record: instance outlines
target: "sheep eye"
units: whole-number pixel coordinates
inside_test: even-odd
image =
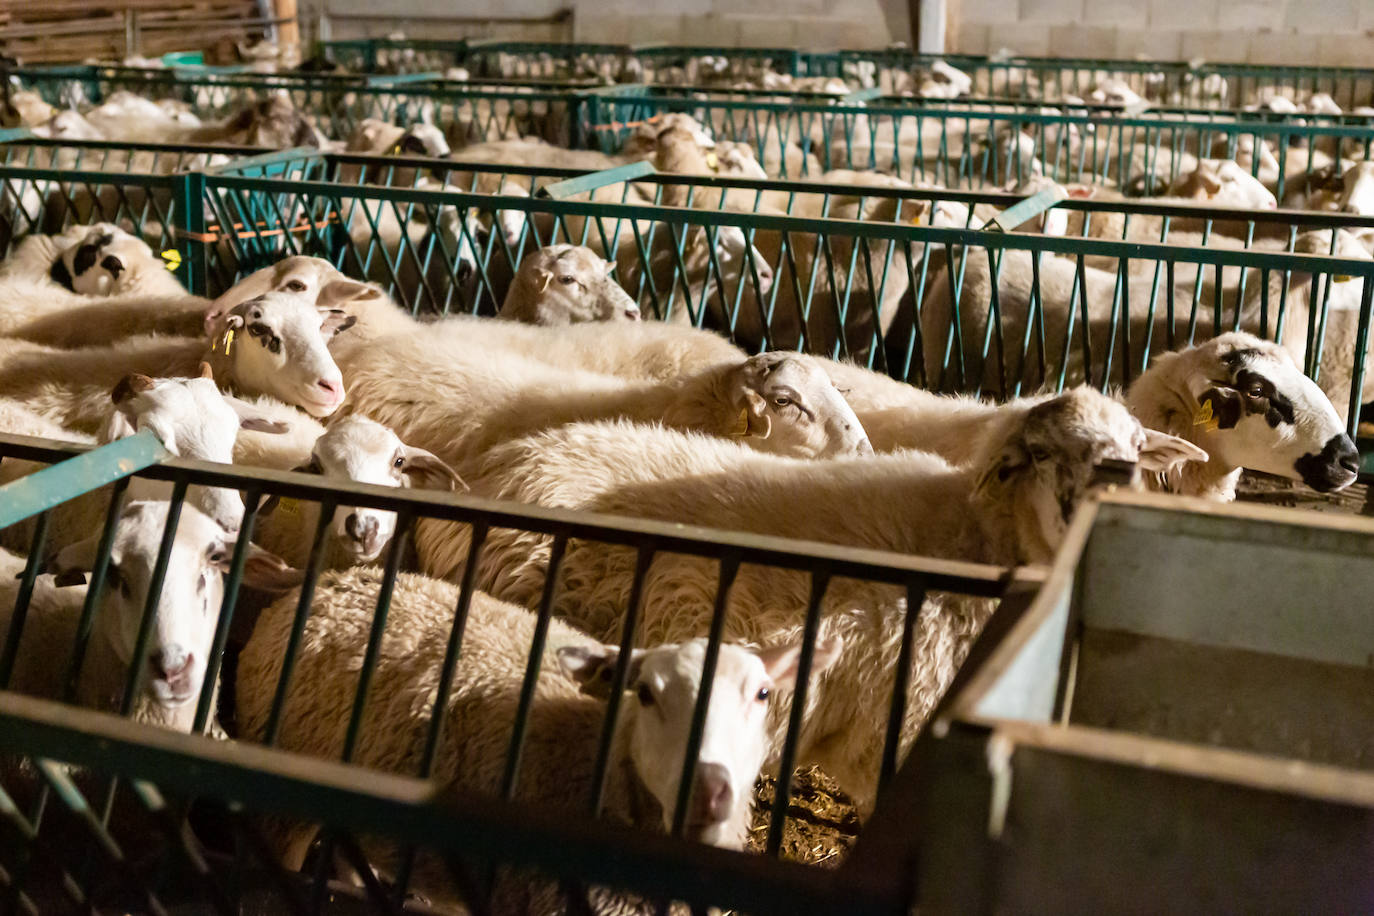
[[[1249,387],[1246,392],[1247,396],[1254,399],[1262,398],[1264,395],[1264,389],[1262,385],[1257,383]]]
[[[403,455],[398,454],[393,461],[393,467],[397,469],[403,468],[405,463],[405,459]]]
[[[767,702],[771,694],[770,688],[765,687],[764,688],[760,688],[756,695],[755,699],[759,702]]]
[[[281,339],[274,334],[267,339],[266,345],[270,353],[277,354],[281,352]]]
[[[1044,449],[1032,449],[1030,453],[1032,460],[1039,462],[1047,460],[1050,457],[1048,451]]]
[[[778,396],[773,399],[774,404],[779,407],[786,407],[792,403],[791,399],[785,396]]]
[[[293,292],[301,292],[305,291],[307,287],[305,283],[298,279],[291,279],[284,286],[285,290]]]
[[[559,282],[564,285],[568,285],[572,284],[576,282],[576,278],[574,276],[567,275],[558,277]]]
[[[647,684],[642,683],[637,686],[637,695],[640,705],[646,707],[654,704],[654,696],[652,691]]]

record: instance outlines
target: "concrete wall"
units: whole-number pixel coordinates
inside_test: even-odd
[[[395,15],[395,22],[335,23],[334,37],[350,37],[361,34],[383,35],[399,27],[412,36],[455,37],[455,30],[405,23],[404,16],[543,17],[570,6],[575,10],[571,35],[557,26],[522,27],[508,25],[459,29],[457,33],[538,40],[568,40],[622,43],[666,43],[735,46],[782,46],[823,50],[883,47],[896,40],[911,41],[907,18],[907,0],[639,0],[470,0],[456,7],[451,0],[328,0],[328,9],[337,14]],[[319,9],[319,0],[303,0],[301,8]]]
[[[1021,54],[1037,56],[1134,58],[1140,55],[1162,60],[1204,59],[1215,62],[1249,62],[1259,64],[1312,64],[1374,66],[1374,0],[960,0],[957,30],[951,37],[950,51],[981,54],[1009,48]]]

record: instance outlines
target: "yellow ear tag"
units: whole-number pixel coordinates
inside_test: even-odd
[[[712,171],[716,171],[719,166],[719,161],[717,155],[713,152],[706,154],[705,161],[707,165]]]
[[[224,334],[222,339],[225,357],[230,355],[235,335],[235,329],[229,329]]]
[[[1219,420],[1214,415],[1212,406],[1212,402],[1209,400],[1204,402],[1196,414],[1194,420],[1194,426],[1203,426],[1208,431],[1215,431],[1219,426]]]
[[[1354,277],[1350,275],[1334,275],[1333,278],[1335,283],[1343,283],[1348,282],[1354,279]]]
[[[294,516],[299,516],[301,511],[298,500],[288,497],[281,497],[277,506],[277,510],[286,514]]]
[[[169,271],[173,271],[179,268],[181,264],[181,254],[175,249],[168,249],[161,252],[161,256],[165,262],[165,266]]]
[[[738,423],[730,435],[738,437],[747,437],[749,433],[748,412],[747,408],[742,408],[738,419]]]

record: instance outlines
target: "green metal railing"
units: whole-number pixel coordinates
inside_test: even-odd
[[[632,87],[590,93],[591,103],[582,110],[593,119],[581,133],[598,138],[603,151],[615,151],[635,125],[653,122],[676,111],[698,119],[716,139],[748,143],[771,173],[801,178],[817,168],[875,169],[911,180],[933,182],[952,187],[1000,185],[1042,173],[1065,182],[1128,184],[1135,180],[1143,193],[1159,193],[1201,157],[1233,155],[1245,145],[1266,142],[1280,151],[1305,146],[1329,157],[1338,152],[1347,159],[1369,160],[1374,142],[1374,128],[1366,124],[1320,124],[1243,119],[1198,121],[1188,117],[1088,115],[1067,111],[952,110],[940,107],[741,101],[732,98]],[[1286,157],[1280,157],[1276,184],[1280,197],[1292,178]],[[1305,155],[1301,172],[1311,175],[1325,159]]]
[[[920,55],[899,49],[810,52],[787,48],[749,48],[661,45],[620,45],[499,41],[484,42],[363,39],[323,43],[323,47],[343,65],[361,72],[374,72],[379,65],[433,67],[466,66],[476,75],[565,77],[579,72],[604,74],[623,82],[662,82],[709,58],[706,75],[734,79],[770,70],[793,76],[846,78],[857,88],[873,85],[880,70],[887,69],[918,77],[939,60],[971,76],[975,95],[1035,97],[1071,94],[1083,97],[1105,80],[1120,81],[1154,102],[1234,109],[1257,101],[1265,91],[1275,90],[1298,96],[1324,91],[1345,109],[1369,104],[1374,97],[1374,69],[1322,66],[1267,66],[1219,63],[1080,58],[996,57],[973,55]]]
[[[0,678],[0,713],[6,753],[32,767],[0,771],[0,900],[26,913],[69,908],[169,911],[195,904],[230,913],[250,901],[268,911],[310,912],[379,909],[391,913],[406,896],[406,869],[390,874],[394,886],[382,887],[362,853],[362,836],[391,838],[403,849],[422,849],[458,863],[456,889],[475,913],[487,911],[493,886],[480,874],[498,865],[526,865],[578,887],[592,882],[700,906],[746,907],[755,912],[903,913],[912,904],[900,849],[855,860],[891,869],[891,880],[853,885],[848,864],[836,870],[809,869],[771,857],[701,848],[675,837],[655,837],[591,818],[577,797],[564,809],[534,808],[519,789],[501,799],[471,786],[450,790],[429,776],[433,749],[422,771],[389,773],[342,761],[308,759],[247,742],[219,743],[198,734],[210,719],[219,674],[232,686],[232,659],[220,656],[229,639],[249,543],[265,503],[273,496],[320,504],[320,513],[299,593],[295,627],[311,613],[335,507],[343,505],[397,512],[401,522],[386,555],[367,650],[370,658],[387,634],[390,603],[408,537],[422,518],[472,525],[475,545],[462,580],[439,683],[448,683],[467,657],[464,628],[482,536],[492,528],[534,532],[550,537],[556,555],[573,539],[625,546],[641,553],[631,594],[641,594],[652,558],[660,553],[710,558],[731,569],[747,564],[794,571],[812,579],[810,619],[817,618],[830,579],[842,577],[883,584],[908,595],[912,623],[929,591],[997,598],[1009,586],[1034,589],[1041,574],[759,536],[320,478],[316,476],[164,458],[155,440],[146,435],[82,454],[83,447],[0,434],[0,456],[47,463],[58,484],[43,491],[70,497],[115,479],[74,645],[59,648],[78,672],[110,558],[129,472],[174,485],[134,657],[145,655],[160,586],[188,486],[228,487],[242,492],[246,508],[214,629],[214,650],[199,697],[194,737],[8,692],[9,677]],[[298,817],[325,827],[325,849],[337,849],[364,878],[363,888],[341,894],[322,867],[310,878],[285,871],[265,851],[260,817]],[[30,617],[28,605],[48,535],[42,514],[29,544],[29,575],[12,612],[0,657],[13,659]],[[352,745],[376,670],[362,668],[346,745]],[[789,774],[779,781],[768,832],[780,835],[788,813]],[[693,711],[687,747],[700,746],[710,691],[704,689]],[[520,760],[529,706],[517,710],[506,764]],[[624,685],[636,628],[624,626],[616,684]],[[599,730],[606,747],[623,689],[612,690]],[[444,714],[442,699],[431,708],[427,747],[435,749]],[[599,799],[611,759],[600,753],[590,787]],[[599,863],[564,847],[575,839],[608,853]],[[713,625],[706,652],[709,672],[722,642],[721,628]],[[555,591],[546,587],[535,615],[546,628]],[[281,678],[290,678],[301,646],[294,640],[286,649]],[[539,677],[541,652],[531,645],[526,684]],[[724,615],[732,577],[721,577],[717,614]],[[903,722],[906,695],[897,687],[891,715]],[[125,694],[133,694],[142,665],[132,665]],[[278,687],[272,718],[292,699]],[[897,749],[891,737],[884,755],[884,776]],[[24,506],[24,513],[47,511],[50,500]],[[58,762],[80,766],[79,779]],[[914,627],[898,625],[910,642]]]
[[[170,176],[132,176],[2,168],[6,182],[70,180],[125,189],[159,188],[172,202],[138,227],[153,245],[178,248],[189,288],[214,295],[248,273],[291,253],[323,256],[352,276],[374,280],[414,313],[495,312],[523,255],[534,247],[563,241],[594,246],[613,258],[620,283],[655,317],[721,329],[748,349],[794,348],[852,359],[927,388],[1004,396],[1086,380],[1100,387],[1129,383],[1156,353],[1235,328],[1284,341],[1314,377],[1338,359],[1355,383],[1335,396],[1356,425],[1366,350],[1354,325],[1366,326],[1373,261],[1331,257],[1337,243],[1328,232],[1291,254],[1302,231],[1370,228],[1370,220],[1358,216],[1133,204],[1127,213],[1103,202],[1064,200],[1072,236],[1054,237],[981,230],[970,216],[963,225],[930,226],[940,200],[1004,210],[1016,197],[737,181],[731,193],[809,194],[808,210],[746,212],[716,209],[720,181],[635,173],[578,179],[573,196],[559,199],[422,188],[358,184],[371,168],[419,175],[431,161],[301,156],[307,174],[284,169],[278,178],[226,170]],[[495,176],[540,191],[577,175],[497,166],[441,176],[472,188]],[[50,229],[95,220],[95,210],[69,209]],[[670,191],[687,199],[705,210],[662,205]],[[1195,248],[1174,244],[1170,232],[1186,231]],[[1325,341],[1340,338],[1343,353],[1330,353]],[[1128,239],[1091,237],[1096,219],[1102,233]]]

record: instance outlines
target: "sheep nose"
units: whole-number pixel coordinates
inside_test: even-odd
[[[109,255],[101,260],[101,265],[113,278],[117,279],[120,273],[125,269],[120,259],[113,255]]]
[[[856,453],[861,456],[873,456],[874,450],[869,440],[866,436],[856,445]]]
[[[149,661],[154,674],[160,679],[171,683],[187,674],[193,662],[193,655],[185,650],[178,644],[173,643],[155,650],[150,656]]]
[[[637,308],[627,308],[625,311],[625,315],[628,320],[635,321],[641,320],[641,311]]]
[[[349,537],[361,545],[366,551],[371,552],[376,545],[379,528],[378,520],[372,516],[360,517],[357,512],[349,514],[345,520],[345,529]]]
[[[343,389],[342,380],[328,379],[321,379],[316,382],[318,387],[329,394],[332,400],[340,402],[343,398]]]
[[[690,821],[696,824],[709,824],[722,822],[729,816],[734,800],[728,772],[723,765],[716,763],[699,763],[695,770]]]

